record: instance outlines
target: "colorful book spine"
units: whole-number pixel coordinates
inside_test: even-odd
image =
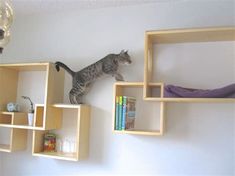
[[[116,96],[116,102],[115,107],[116,105],[115,110],[115,130],[118,130],[118,125],[119,121],[118,123],[119,117],[119,98],[120,97]]]
[[[125,124],[125,130],[130,130],[134,129],[135,120],[136,116],[136,99],[133,97],[127,97],[126,106]]]
[[[122,121],[123,111],[122,113],[123,106],[122,108],[123,104],[123,97],[121,96],[119,96],[119,111],[118,124],[118,130],[121,130],[122,128]]]
[[[127,104],[127,97],[125,96],[123,96],[123,105],[122,108],[123,108],[122,112],[123,110],[122,115],[123,113],[122,118],[122,124],[121,129],[124,130],[125,130],[125,124],[126,118]]]

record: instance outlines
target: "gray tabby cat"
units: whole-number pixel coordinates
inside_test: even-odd
[[[81,70],[77,72],[72,71],[68,66],[63,63],[59,62],[54,63],[58,72],[62,66],[72,77],[72,88],[69,93],[69,97],[71,104],[81,104],[82,102],[82,96],[86,94],[89,90],[93,82],[98,78],[106,74],[114,76],[117,81],[124,81],[123,77],[118,71],[119,64],[130,64],[131,62],[130,56],[129,56],[127,51],[122,51],[118,54],[110,54],[93,64],[88,66]]]

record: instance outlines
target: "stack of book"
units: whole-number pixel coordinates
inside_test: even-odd
[[[116,99],[115,116],[115,130],[130,130],[134,129],[135,120],[136,114],[136,100],[134,97],[122,96],[117,96]]]

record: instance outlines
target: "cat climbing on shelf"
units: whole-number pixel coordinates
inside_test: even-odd
[[[123,77],[118,71],[119,66],[120,64],[125,65],[123,64],[127,65],[131,64],[131,60],[129,55],[127,51],[122,50],[119,54],[110,54],[101,59],[93,64],[92,64],[77,72],[72,71],[68,66],[61,62],[56,62],[55,65],[57,71],[59,71],[61,67],[65,69],[72,77],[72,88],[69,93],[69,97],[71,105],[72,104],[81,104],[83,95],[85,95],[89,90],[94,81],[102,76],[106,74],[109,75],[114,76],[117,81],[124,81]]]

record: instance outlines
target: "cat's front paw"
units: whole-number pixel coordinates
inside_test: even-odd
[[[122,79],[115,78],[116,81],[124,81],[126,80]]]
[[[115,77],[116,81],[124,81],[124,79],[122,75],[118,74],[116,74]]]

